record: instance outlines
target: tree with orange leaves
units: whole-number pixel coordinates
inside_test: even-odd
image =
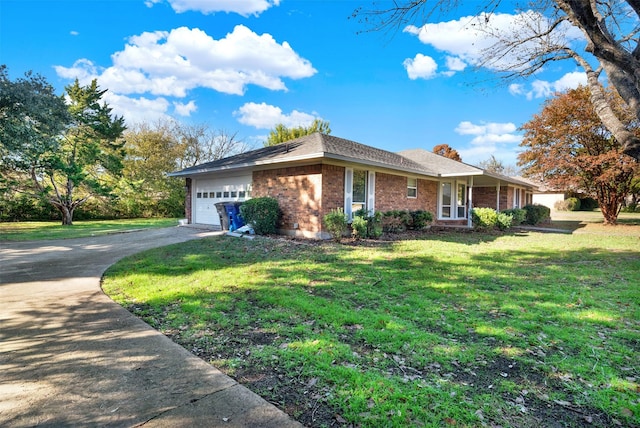
[[[625,196],[629,193],[632,179],[638,170],[638,162],[633,158],[623,153],[621,145],[601,122],[590,100],[590,90],[583,86],[559,94],[545,103],[541,112],[523,126],[524,138],[520,146],[526,149],[519,156],[519,163],[525,176],[537,179],[549,187],[570,190],[583,190],[597,200],[603,215],[605,224],[615,225]],[[610,102],[621,122],[625,123],[629,131],[640,136],[640,125],[621,99],[609,91]]]
[[[459,162],[463,162],[458,152],[447,144],[438,144],[433,149],[433,153],[455,160]]]

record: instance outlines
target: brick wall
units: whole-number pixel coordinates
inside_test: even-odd
[[[316,164],[316,165],[274,169],[253,172],[252,197],[273,197],[277,199],[283,214],[279,228],[286,233],[301,233],[319,236],[324,232],[322,221],[325,214],[336,208],[344,208],[344,182],[345,168],[341,166]],[[437,203],[437,182],[418,179],[418,197],[414,198],[407,198],[407,177],[376,172],[376,211],[398,210],[427,210],[436,215]],[[299,228],[293,227],[296,222]]]
[[[288,231],[296,230],[295,226],[296,222],[299,230],[313,232],[321,232],[322,170],[322,165],[317,165],[283,168],[253,172],[253,179],[252,197],[263,197],[268,196],[277,199],[283,214],[278,228]]]
[[[433,181],[418,179],[417,198],[411,198],[407,197],[407,177],[383,173],[376,173],[376,191],[375,210],[383,212],[393,210],[426,210],[435,215],[437,207],[437,183]]]
[[[477,208],[491,208],[496,209],[496,201],[497,191],[496,187],[473,187],[473,206]],[[501,211],[507,209],[512,208],[513,204],[513,188],[504,186],[501,186],[500,191],[500,206],[499,208]]]
[[[332,210],[338,208],[344,208],[344,188],[345,168],[340,166],[328,165],[322,165],[322,176],[323,174],[322,187],[321,218]]]

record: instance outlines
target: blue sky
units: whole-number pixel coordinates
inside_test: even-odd
[[[473,67],[482,61],[482,47],[489,43],[474,31],[469,17],[477,12],[483,1],[471,1],[447,15],[433,18],[429,27],[402,27],[396,32],[366,32],[368,28],[357,19],[349,19],[357,6],[370,7],[372,2],[353,0],[322,1],[318,0],[0,0],[0,63],[7,65],[12,80],[29,70],[42,74],[60,92],[77,77],[84,84],[96,77],[102,89],[108,89],[106,100],[130,124],[169,116],[185,123],[206,124],[212,129],[233,133],[257,149],[270,131],[278,122],[289,126],[308,125],[315,117],[330,122],[332,134],[390,151],[418,148],[430,150],[437,144],[447,144],[459,151],[464,162],[475,164],[494,156],[508,165],[515,165],[521,136],[517,129],[539,111],[544,100],[556,90],[563,90],[585,82],[583,73],[571,62],[553,64],[535,76],[517,83],[502,83],[491,70]],[[511,2],[502,2],[491,21],[497,25],[509,26],[517,12]]]

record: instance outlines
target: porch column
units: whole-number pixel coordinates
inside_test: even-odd
[[[467,220],[467,224],[470,229],[472,226],[472,220],[471,211],[473,207],[473,176],[471,176],[469,180],[468,187],[468,193],[467,212],[468,222]]]
[[[496,207],[496,211],[500,211],[500,192],[501,186],[500,188],[500,183],[498,180],[498,183],[496,187],[497,191]]]

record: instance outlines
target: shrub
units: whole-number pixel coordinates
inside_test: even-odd
[[[509,229],[512,225],[513,217],[511,214],[507,214],[503,212],[499,212],[501,213],[497,213],[496,222],[496,224],[500,230],[505,230]]]
[[[356,218],[362,218],[365,223],[364,230],[356,230],[362,227],[358,224],[354,226],[352,222],[352,227],[354,234],[355,238],[378,238],[382,233],[382,214],[376,211],[371,216],[367,210],[361,209],[354,214],[354,222]],[[360,222],[358,219],[359,224]]]
[[[557,200],[554,204],[554,209],[558,211],[567,211],[567,205],[566,200]]]
[[[631,204],[621,208],[621,212],[628,213],[633,213],[640,212],[640,204],[635,203],[631,203]]]
[[[410,227],[415,230],[423,230],[429,227],[433,220],[433,215],[428,211],[420,210],[410,212],[412,222]]]
[[[357,239],[365,238],[367,234],[367,222],[362,216],[354,216],[351,224],[353,237]]]
[[[592,211],[598,208],[599,206],[598,202],[595,198],[587,197],[585,198],[580,199],[580,210],[583,211]]]
[[[545,206],[537,204],[532,204],[524,207],[527,213],[526,218],[524,223],[530,225],[536,225],[550,218],[550,209]]]
[[[347,217],[342,208],[338,208],[332,210],[324,216],[323,220],[328,232],[332,237],[336,241],[340,241],[343,235],[346,233],[348,224],[347,221]]]
[[[408,211],[396,210],[392,210],[385,212],[382,216],[382,227],[384,231],[394,233],[403,232],[407,230],[409,224],[412,220],[411,215]]]
[[[576,211],[580,209],[581,203],[579,199],[574,197],[571,197],[564,200],[560,200],[555,202],[554,207],[555,209],[561,211]]]
[[[244,220],[245,224],[250,224],[253,228],[256,234],[262,235],[267,234],[276,233],[277,229],[277,225],[280,217],[280,209],[277,199],[269,197],[260,197],[248,200],[240,206],[240,213]]]
[[[498,213],[494,209],[490,208],[473,208],[471,212],[472,212],[472,221],[475,228],[482,229],[488,229],[492,228],[496,226],[497,222]]]
[[[511,225],[515,226],[521,224],[525,222],[527,213],[526,210],[519,208],[514,208],[512,209],[504,210],[501,212],[512,217],[512,220]]]

